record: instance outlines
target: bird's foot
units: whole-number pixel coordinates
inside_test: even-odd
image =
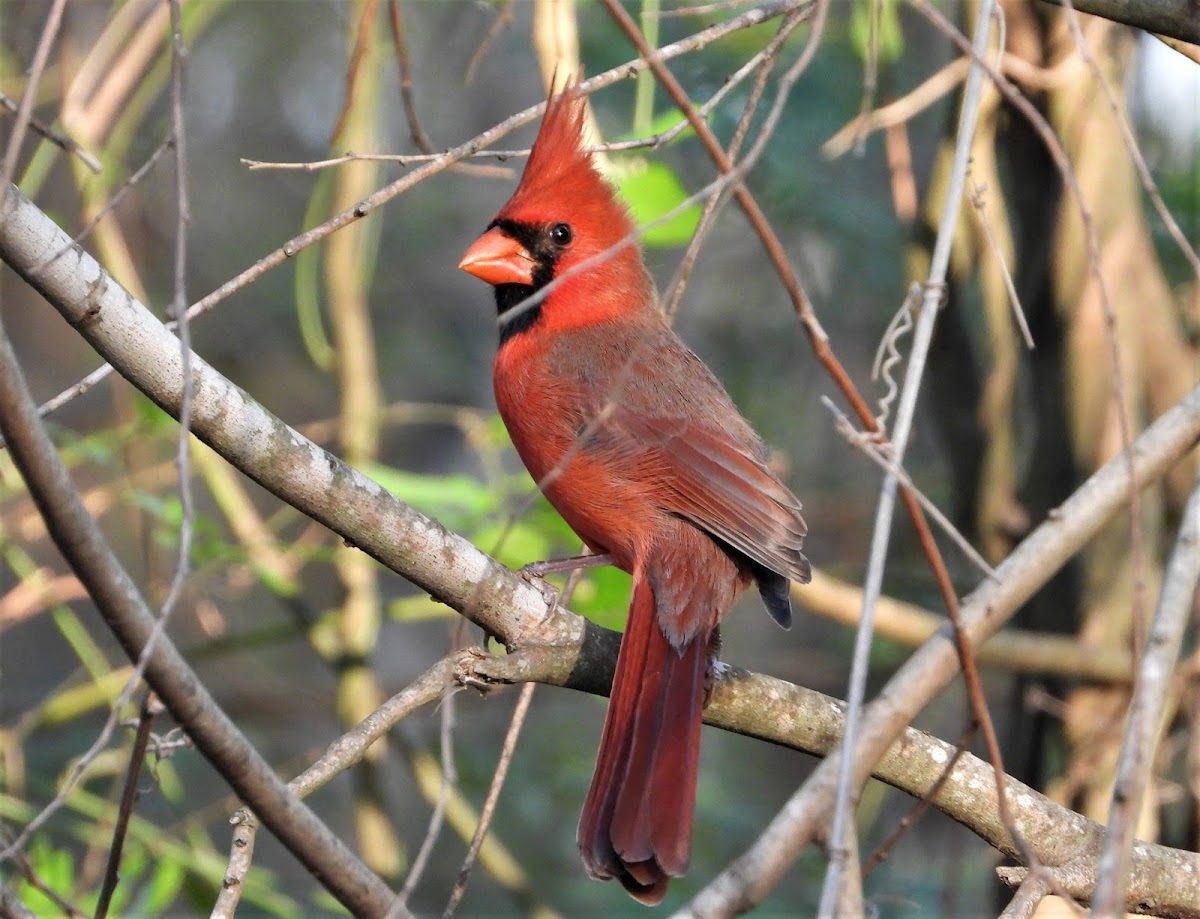
[[[728,677],[733,668],[729,665],[714,658],[710,658],[705,672],[703,684],[704,690],[703,706],[707,707],[711,699],[712,694],[721,681]]]
[[[542,595],[547,605],[546,611],[539,621],[544,623],[557,613],[561,597],[561,592],[558,587],[546,580],[544,576],[546,571],[544,562],[535,562],[522,567],[518,572],[522,578],[536,588]]]

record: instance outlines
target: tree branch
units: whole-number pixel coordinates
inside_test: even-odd
[[[390,889],[371,873],[310,809],[296,798],[213,699],[190,666],[165,635],[157,634],[156,620],[134,584],[107,545],[96,524],[80,500],[67,471],[41,423],[8,336],[0,328],[0,430],[58,548],[87,589],[100,612],[132,660],[139,661],[149,641],[155,641],[146,663],[145,678],[208,760],[290,851],[355,915],[385,916],[393,900]],[[13,212],[29,201],[10,185],[0,214],[0,231],[6,238],[14,227]],[[179,366],[178,339],[165,348]]]
[[[907,727],[875,766],[872,776],[918,799],[924,799],[1009,857],[1018,857],[1000,813],[993,765],[923,731]],[[843,702],[779,679],[730,667],[717,682],[703,716],[706,724],[819,756],[827,756],[841,742],[846,710]],[[1105,833],[1105,827],[1055,802],[1006,774],[1004,781],[1005,793],[1020,832],[1038,860],[1056,876],[1072,879],[1063,887],[1085,903],[1095,882]],[[612,651],[573,660],[567,648],[532,649],[505,657],[473,653],[459,655],[459,679],[467,672],[490,684],[533,681],[607,694],[619,635],[588,624],[583,646]],[[1133,848],[1131,880],[1125,896],[1125,910],[1179,919],[1200,919],[1200,854],[1140,842]],[[958,755],[946,779],[940,778]]]
[[[1071,4],[1076,10],[1143,29],[1152,33],[1159,33],[1191,43],[1200,43],[1200,20],[1194,0],[1072,0]],[[1062,5],[1058,0],[1048,0],[1055,5]]]

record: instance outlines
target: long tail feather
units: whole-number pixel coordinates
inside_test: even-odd
[[[646,579],[635,576],[629,619],[619,653],[613,687],[594,774],[580,822],[578,840],[583,860],[593,878],[617,878],[632,896],[653,906],[664,898],[670,878],[684,874],[690,854],[708,642],[708,634],[696,635],[676,650],[657,625],[653,590]]]

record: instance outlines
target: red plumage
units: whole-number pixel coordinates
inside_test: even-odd
[[[801,551],[806,530],[798,501],[766,466],[766,449],[706,366],[680,341],[658,313],[654,289],[635,243],[618,244],[633,230],[632,221],[581,145],[586,100],[573,87],[551,100],[521,181],[513,195],[459,266],[495,286],[501,342],[493,367],[497,404],[518,453],[549,500],[594,553],[605,554],[633,577],[633,593],[593,779],[580,820],[578,840],[584,864],[594,878],[617,878],[634,897],[650,905],[662,901],[670,878],[685,873],[690,851],[705,679],[718,622],[752,581],[756,581],[769,611],[784,627],[790,623],[788,580],[807,582],[810,568]],[[525,301],[552,281],[554,285],[536,305]]]

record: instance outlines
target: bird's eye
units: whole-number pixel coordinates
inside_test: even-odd
[[[553,241],[560,246],[564,246],[570,243],[573,239],[573,232],[570,226],[565,223],[558,223],[551,229],[550,234]]]

